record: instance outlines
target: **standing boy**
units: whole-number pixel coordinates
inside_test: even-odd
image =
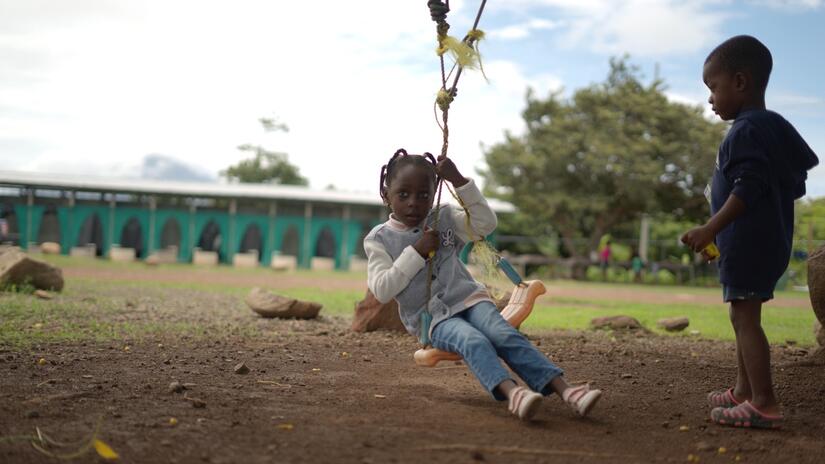
[[[778,428],[784,419],[772,385],[770,366],[770,348],[761,324],[761,304],[771,299],[777,281],[788,266],[793,236],[793,202],[805,194],[806,172],[818,163],[817,157],[790,123],[778,114],[765,108],[765,93],[772,67],[771,52],[758,40],[749,36],[736,36],[724,42],[710,53],[704,64],[703,79],[710,91],[709,103],[720,118],[733,123],[719,150],[709,193],[712,216],[706,224],[692,229],[682,236],[682,242],[698,252],[714,240],[720,251],[719,267],[724,301],[730,303],[730,316],[736,338],[738,372],[735,386],[724,391],[710,393],[707,397],[712,408],[711,419],[717,424],[741,427]]]

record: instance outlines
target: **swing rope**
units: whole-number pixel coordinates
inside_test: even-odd
[[[436,24],[438,47],[436,51],[439,57],[441,76],[441,86],[437,94],[435,104],[441,111],[441,121],[436,120],[442,132],[442,140],[441,157],[447,158],[449,142],[449,130],[448,121],[450,105],[455,98],[457,91],[457,85],[464,67],[474,67],[480,64],[480,56],[474,44],[485,35],[477,28],[487,0],[482,0],[472,28],[464,38],[460,41],[448,35],[450,25],[446,20],[449,10],[449,0],[428,0],[427,4],[432,19]],[[429,333],[432,317],[430,310],[430,301],[432,297],[432,277],[436,252],[432,251],[428,257],[428,264],[426,290],[426,309],[421,315],[420,323],[419,340],[424,347],[428,347],[431,343]],[[448,90],[447,82],[453,71],[446,73],[444,55],[448,51],[456,59],[452,69],[457,69],[455,77]],[[433,230],[437,230],[440,216],[443,179],[439,179],[437,189],[437,200],[433,225]]]

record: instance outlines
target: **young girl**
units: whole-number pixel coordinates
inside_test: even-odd
[[[434,348],[459,353],[480,383],[498,400],[508,400],[508,410],[523,420],[528,420],[536,413],[543,395],[558,393],[566,403],[584,417],[601,397],[601,392],[584,385],[570,387],[563,378],[562,372],[521,334],[501,317],[483,285],[474,280],[457,256],[471,233],[485,236],[493,231],[497,224],[496,216],[472,180],[463,177],[450,159],[442,156],[436,161],[431,154],[410,155],[400,148],[381,170],[380,189],[382,198],[392,211],[388,221],[375,227],[365,238],[364,245],[368,259],[368,286],[378,300],[384,303],[396,299],[403,324],[412,335],[419,336],[420,314],[428,308],[432,318],[429,335]],[[438,176],[451,183],[469,212],[471,231],[466,228],[467,213],[461,208],[446,206],[432,211]],[[499,356],[529,387],[519,386],[499,361]],[[433,260],[429,306],[427,300],[428,258]],[[438,230],[432,229],[438,213]]]

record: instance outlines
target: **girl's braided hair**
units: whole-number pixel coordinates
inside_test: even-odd
[[[407,165],[424,166],[430,170],[434,186],[438,184],[438,177],[436,171],[436,167],[437,163],[435,158],[431,153],[426,152],[422,155],[409,155],[405,149],[399,148],[386,164],[382,166],[380,177],[380,196],[386,201],[388,201],[387,194],[391,182],[400,168]]]

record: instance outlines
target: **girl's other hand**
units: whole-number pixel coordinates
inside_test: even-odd
[[[413,246],[413,247],[425,260],[430,258],[430,253],[436,251],[439,245],[439,235],[437,230],[434,230],[426,226],[422,235]]]
[[[461,174],[452,160],[442,154],[437,159],[436,171],[439,176],[448,181],[456,187],[460,187],[468,183],[470,180],[461,175]]]

